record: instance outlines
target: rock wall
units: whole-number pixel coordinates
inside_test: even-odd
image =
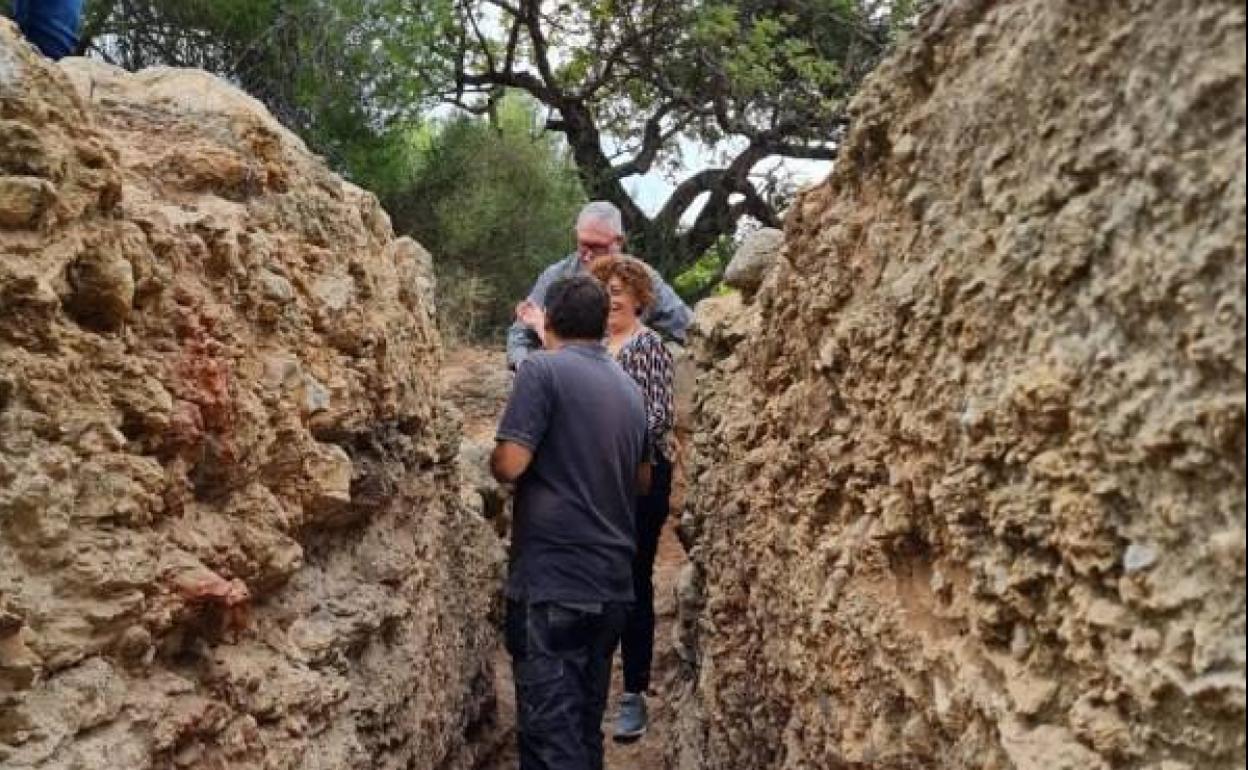
[[[428,255],[411,240],[396,240],[375,198],[336,177],[251,99],[203,73],[155,69],[133,76],[87,60],[49,65],[0,20],[0,768],[20,768],[397,768],[450,770],[471,766],[474,749],[462,744],[491,725],[494,596],[502,560],[497,539],[464,499],[454,463],[460,430],[434,387],[441,349],[431,318]]]
[[[818,770],[841,768],[957,768],[1209,770],[1244,767],[1245,669],[1245,12],[1241,3],[1218,0],[1104,2],[951,0],[937,6],[855,100],[853,127],[832,177],[800,196],[787,219],[785,248],[752,304],[734,295],[699,307],[696,348],[699,365],[692,510],[684,523],[695,565],[682,583],[682,643],[689,681],[677,762],[681,768]]]

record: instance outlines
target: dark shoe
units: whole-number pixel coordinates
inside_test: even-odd
[[[635,741],[641,738],[647,730],[648,724],[647,709],[644,694],[623,693],[619,699],[615,720],[613,740],[620,743],[626,743]]]

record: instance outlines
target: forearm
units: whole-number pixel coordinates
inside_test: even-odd
[[[511,484],[517,481],[529,466],[533,456],[532,451],[523,445],[509,441],[498,441],[490,456],[490,468],[492,476],[501,484]]]
[[[507,358],[509,367],[514,370],[532,352],[541,349],[543,344],[534,330],[517,318],[509,328],[507,336]],[[555,277],[557,265],[542,272],[538,277],[525,300],[539,307],[544,306],[546,292]]]
[[[525,325],[517,321],[510,325],[507,336],[507,361],[510,368],[515,369],[529,354],[538,349],[540,342],[535,334]]]

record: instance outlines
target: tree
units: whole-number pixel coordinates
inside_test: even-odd
[[[783,200],[773,179],[758,179],[757,168],[769,156],[833,160],[848,123],[847,103],[861,81],[883,54],[897,28],[912,15],[914,3],[878,0],[455,0],[454,85],[442,96],[468,111],[489,112],[501,88],[522,89],[548,109],[547,127],[566,136],[586,194],[614,202],[623,211],[632,246],[669,276],[689,266],[746,216],[775,227]],[[648,215],[626,191],[625,179],[658,168],[679,169],[682,142],[717,148],[720,162],[682,178],[655,216]],[[690,224],[684,223],[700,199],[704,203]],[[619,145],[613,152],[604,137]]]
[[[394,139],[393,128],[413,122],[428,107],[436,63],[445,60],[452,0],[126,0],[103,0],[87,4],[82,49],[132,71],[155,64],[201,68],[231,80],[267,105],[277,118],[300,135],[341,170],[356,177],[375,169],[374,157]]]
[[[573,165],[559,137],[543,130],[533,101],[517,93],[499,98],[489,121],[461,115],[439,125],[408,134],[414,160],[409,183],[389,191],[382,197],[398,231],[411,233],[435,255],[439,286],[439,312],[444,333],[475,339],[489,338],[499,332],[510,322],[513,303],[524,296],[537,272],[572,247],[572,223],[584,199]]]

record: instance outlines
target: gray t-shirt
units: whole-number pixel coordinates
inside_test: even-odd
[[[528,602],[632,602],[631,564],[637,546],[633,510],[638,466],[646,458],[647,428],[642,396],[637,386],[600,344],[573,344],[558,351],[533,353],[519,368],[495,438],[521,444],[534,452],[530,466],[517,482],[507,597]]]

